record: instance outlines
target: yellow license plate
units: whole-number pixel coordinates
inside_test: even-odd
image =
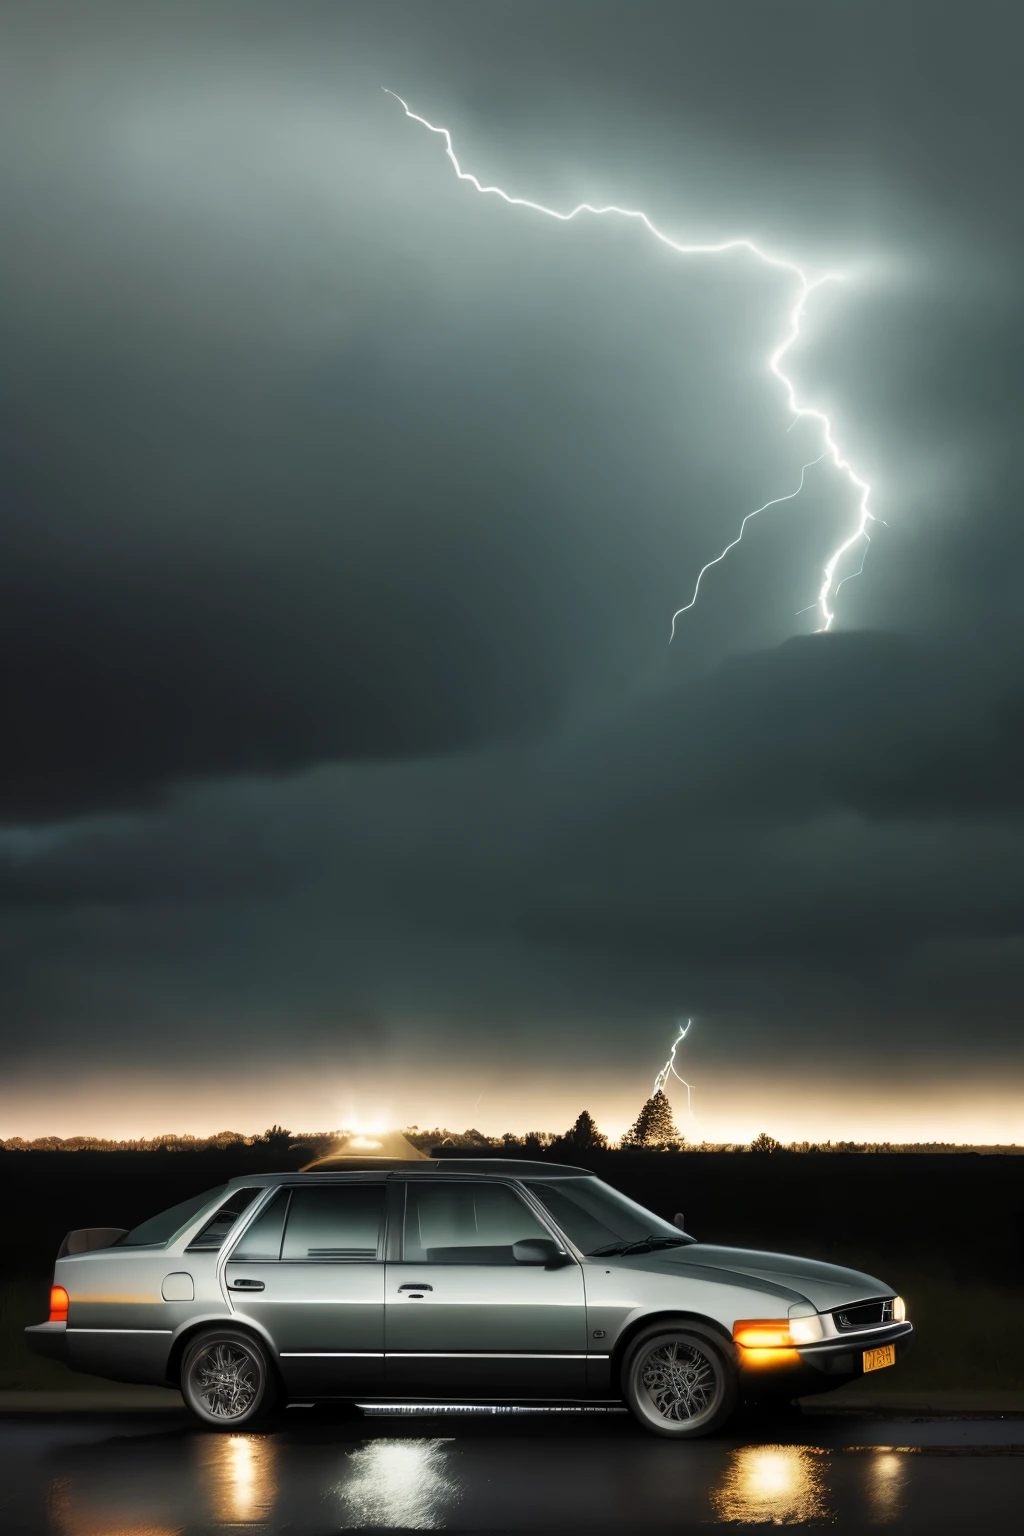
[[[863,1351],[863,1373],[894,1365],[896,1361],[896,1352],[894,1343]]]

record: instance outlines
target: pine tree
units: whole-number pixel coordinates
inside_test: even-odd
[[[633,1125],[622,1139],[622,1146],[629,1149],[654,1148],[680,1144],[681,1139],[674,1124],[671,1106],[664,1092],[659,1089],[646,1101]]]
[[[598,1128],[589,1111],[583,1109],[571,1128],[556,1143],[557,1148],[563,1148],[568,1152],[577,1153],[603,1150],[607,1149],[607,1138]]]

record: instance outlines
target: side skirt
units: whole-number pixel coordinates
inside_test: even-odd
[[[606,1403],[579,1402],[555,1403],[416,1402],[359,1402],[355,1405],[367,1417],[431,1417],[441,1415],[468,1416],[500,1416],[554,1414],[625,1414],[630,1411],[620,1403],[611,1401]]]

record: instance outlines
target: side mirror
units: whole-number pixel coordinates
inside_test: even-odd
[[[552,1239],[525,1239],[514,1243],[511,1247],[515,1263],[534,1265],[542,1265],[547,1268],[556,1268],[572,1262],[568,1254],[558,1248]]]

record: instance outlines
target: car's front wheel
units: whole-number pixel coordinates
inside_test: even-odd
[[[738,1392],[735,1368],[709,1331],[681,1324],[677,1327],[663,1324],[642,1332],[631,1342],[622,1364],[622,1393],[635,1416],[648,1430],[673,1438],[694,1438],[711,1433],[725,1423],[735,1408]]]
[[[265,1418],[273,1408],[277,1393],[272,1367],[262,1346],[251,1336],[241,1330],[226,1328],[213,1328],[202,1331],[188,1346],[182,1363],[181,1392],[188,1407],[205,1424],[221,1428],[237,1428]]]

